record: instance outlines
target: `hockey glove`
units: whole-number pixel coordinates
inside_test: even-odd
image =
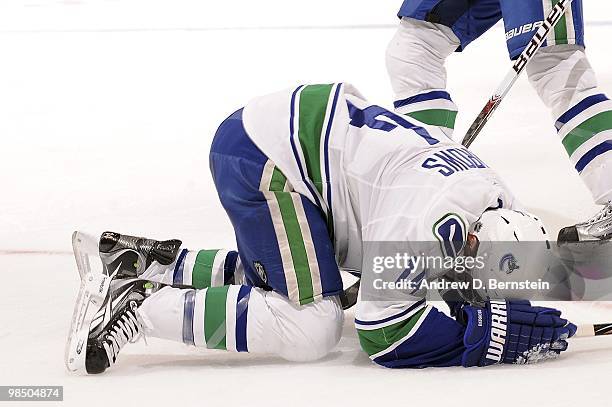
[[[556,357],[568,347],[566,339],[574,335],[576,331],[575,325],[560,317],[561,312],[551,308],[532,306],[529,301],[490,300],[482,307],[470,305],[464,305],[458,315],[458,320],[466,326],[464,337],[465,350],[462,357],[462,363],[463,367],[476,366],[485,366],[501,363],[521,364],[532,363]]]

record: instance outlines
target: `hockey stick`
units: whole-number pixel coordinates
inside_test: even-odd
[[[580,338],[581,337],[590,337],[597,336],[612,335],[612,323],[602,323],[604,324],[584,325],[579,326],[574,337]]]
[[[355,305],[357,301],[360,284],[360,279],[359,279],[340,294],[340,299],[343,310],[346,310],[350,308]]]
[[[570,5],[572,0],[559,0],[550,13],[545,19],[527,46],[514,63],[512,67],[504,79],[481,111],[468,130],[462,141],[462,145],[469,148],[472,143],[486,124],[525,68],[542,45],[550,31],[561,19]]]

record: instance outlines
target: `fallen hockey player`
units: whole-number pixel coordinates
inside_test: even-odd
[[[367,102],[351,84],[334,84],[301,86],[255,99],[226,119],[217,130],[210,151],[210,166],[219,198],[233,225],[239,250],[189,250],[176,240],[162,242],[105,232],[100,238],[99,249],[105,272],[92,273],[80,266],[83,281],[66,350],[66,365],[73,372],[101,373],[114,364],[122,347],[142,334],[212,349],[271,354],[293,361],[311,361],[325,356],[340,340],[344,314],[339,297],[343,289],[339,267],[371,273],[364,263],[364,242],[433,242],[430,255],[460,253],[470,234],[482,242],[516,240],[549,242],[539,219],[524,212],[497,174],[476,156],[450,139],[440,127],[427,126]],[[452,306],[452,318],[422,300],[400,299],[358,302],[355,323],[362,348],[376,364],[388,367],[485,366],[498,363],[528,363],[559,356],[576,330],[556,309],[533,306],[527,301],[489,299],[481,306],[463,302]],[[77,260],[81,254],[78,241],[75,245]]]

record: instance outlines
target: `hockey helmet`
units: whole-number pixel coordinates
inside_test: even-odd
[[[474,258],[478,257],[480,267],[474,267],[471,271],[471,277],[487,282],[491,281],[504,283],[513,281],[536,280],[542,277],[547,273],[549,266],[551,251],[550,239],[542,222],[536,216],[520,211],[505,209],[496,209],[484,212],[480,218],[470,226],[469,232],[463,254]],[[493,298],[508,297],[509,291],[485,288],[491,285],[485,284],[483,297]],[[518,292],[516,297],[522,297],[525,293]]]

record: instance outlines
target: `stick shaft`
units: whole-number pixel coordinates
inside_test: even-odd
[[[588,337],[597,336],[612,335],[612,323],[604,323],[600,324],[595,324],[583,325],[579,326],[576,332],[575,337]]]
[[[548,34],[561,19],[570,5],[572,0],[560,0],[553,8],[549,15],[545,19],[525,49],[516,60],[508,73],[470,127],[462,140],[462,144],[468,149],[493,114],[525,68],[530,61],[543,44]]]

